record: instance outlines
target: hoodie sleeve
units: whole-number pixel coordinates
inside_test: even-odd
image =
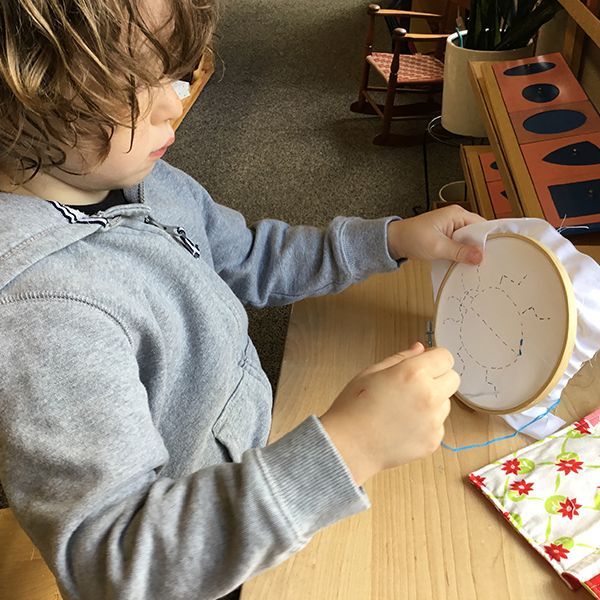
[[[400,218],[395,216],[370,220],[354,217],[337,217],[325,228],[306,226],[292,226],[278,220],[264,219],[250,227],[239,212],[214,202],[206,190],[191,177],[161,161],[152,176],[149,191],[150,201],[159,218],[171,223],[184,224],[193,241],[207,244],[216,270],[243,303],[258,307],[289,304],[306,297],[339,292],[351,284],[362,280],[375,273],[394,271],[400,263],[391,257],[388,250],[387,227],[390,222]],[[160,190],[157,196],[162,201],[152,202],[153,191]]]
[[[243,302],[258,307],[289,304],[307,297],[340,292],[351,284],[361,281],[376,273],[394,271],[400,264],[390,256],[387,245],[387,225],[398,217],[369,220],[353,217],[337,217],[325,228],[306,226],[291,226],[279,220],[263,220],[248,228],[242,214],[207,200],[210,225],[207,229],[216,270]]]
[[[0,363],[20,367],[2,369],[0,377],[0,475],[13,511],[57,577],[64,600],[202,598],[219,598],[262,570],[274,566],[305,545],[317,530],[368,507],[368,499],[352,480],[351,475],[318,420],[313,416],[271,446],[246,451],[241,462],[208,467],[175,479],[160,475],[170,456],[149,408],[149,398],[139,378],[138,366],[129,334],[115,317],[82,300],[59,297],[0,302],[0,320],[3,324]]]

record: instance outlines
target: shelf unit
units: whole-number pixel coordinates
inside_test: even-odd
[[[493,209],[491,199],[489,194],[480,160],[481,154],[493,151],[490,145],[462,145],[461,150],[460,157],[466,185],[467,200],[470,205],[472,210],[487,219],[492,220],[497,218]]]
[[[535,188],[526,164],[494,74],[491,62],[470,62],[471,81],[488,135],[490,146],[464,146],[460,152],[468,191],[475,209],[486,218],[495,218],[478,157],[481,152],[491,150],[495,156],[514,217],[524,217],[545,218]],[[580,71],[583,47],[586,41],[600,47],[600,21],[588,7],[579,0],[558,0],[569,15],[561,53],[576,77]],[[571,236],[578,248],[600,260],[600,233]],[[597,10],[598,0],[592,0],[594,10]]]

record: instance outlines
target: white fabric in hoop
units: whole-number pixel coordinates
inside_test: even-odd
[[[594,259],[578,251],[573,244],[559,233],[548,223],[542,219],[521,218],[517,219],[502,219],[477,223],[462,228],[456,231],[453,237],[457,242],[473,244],[484,248],[488,235],[500,233],[512,233],[526,236],[538,241],[552,251],[565,268],[573,284],[577,307],[577,331],[574,349],[566,369],[558,383],[548,396],[534,406],[522,412],[501,416],[515,430],[519,429],[546,410],[561,394],[569,381],[580,369],[585,362],[593,358],[600,348],[600,267]],[[521,432],[539,440],[553,433],[564,425],[564,421],[551,413],[544,417]],[[439,260],[432,264],[432,277],[434,296],[436,297],[443,278],[451,265],[451,261]]]

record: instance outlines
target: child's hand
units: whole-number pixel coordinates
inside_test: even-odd
[[[481,216],[470,212],[456,205],[452,205],[401,221],[394,221],[388,225],[388,243],[390,254],[394,259],[406,258],[426,260],[444,259],[471,264],[479,264],[483,257],[482,249],[476,246],[461,244],[452,240],[452,236],[455,231],[467,225],[485,220]]]
[[[460,381],[459,375],[453,369],[454,358],[444,347],[426,351],[421,343],[417,343],[408,350],[392,356],[366,369],[348,384],[321,419],[322,424],[348,466],[357,484],[360,485],[378,472],[431,454],[438,448],[444,435],[444,422],[450,411],[450,397],[457,391]]]

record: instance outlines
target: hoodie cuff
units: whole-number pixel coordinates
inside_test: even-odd
[[[277,503],[294,529],[297,537],[303,539],[310,537],[320,529],[344,518],[362,511],[370,507],[369,499],[363,489],[356,485],[348,468],[317,417],[313,415],[276,442],[256,451],[256,456]]]
[[[391,222],[402,219],[396,216],[386,217],[386,218],[367,220],[359,218],[347,218],[341,233],[341,247],[348,268],[353,277],[361,279],[374,273],[389,272],[397,269],[406,259],[395,260],[390,255],[388,245],[388,226]]]

